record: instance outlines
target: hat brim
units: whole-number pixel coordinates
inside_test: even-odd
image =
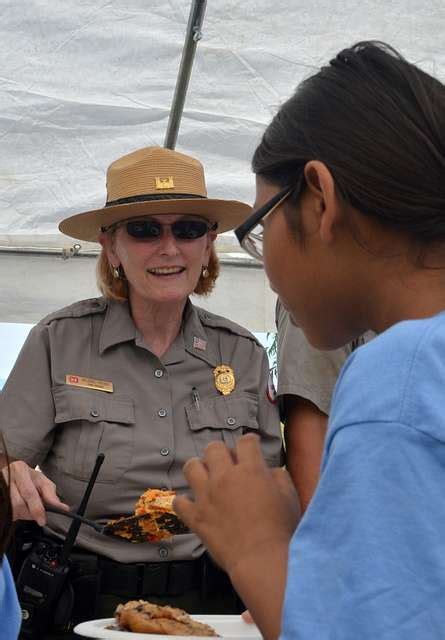
[[[197,198],[188,198],[186,199],[171,199],[129,203],[111,206],[74,215],[63,220],[59,225],[59,230],[66,235],[79,240],[97,242],[103,227],[107,227],[120,221],[139,216],[177,214],[201,216],[212,223],[218,223],[217,234],[233,229],[242,223],[252,213],[252,208],[247,204],[237,201]]]

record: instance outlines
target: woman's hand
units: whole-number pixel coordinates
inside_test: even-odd
[[[2,469],[3,476],[10,486],[10,493],[14,520],[35,520],[41,526],[46,525],[46,516],[44,504],[51,505],[62,509],[69,510],[69,506],[60,501],[56,493],[56,485],[41,472],[31,468],[24,461],[15,461],[9,464],[9,472],[7,466]]]
[[[229,573],[240,560],[281,540],[289,542],[298,521],[299,511],[297,494],[287,473],[280,469],[270,470],[263,459],[258,438],[251,433],[239,439],[235,452],[231,452],[222,442],[213,442],[206,448],[203,459],[193,458],[185,464],[184,473],[195,496],[194,502],[182,495],[175,499],[174,508],[187,525],[198,534],[217,562]]]

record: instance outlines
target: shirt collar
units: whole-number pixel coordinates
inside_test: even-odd
[[[101,354],[110,347],[120,343],[135,340],[138,336],[138,332],[135,326],[130,313],[128,302],[121,302],[113,300],[108,300],[107,308],[104,321],[102,328],[99,345],[99,353]]]
[[[183,321],[181,330],[169,349],[162,358],[162,362],[166,365],[182,362],[185,358],[185,352],[204,361],[215,368],[219,362],[215,347],[211,342],[204,326],[201,321],[197,308],[188,300],[184,310]],[[128,302],[121,302],[109,299],[100,338],[99,349],[101,356],[106,349],[117,344],[133,340],[143,347],[142,337],[132,319]]]

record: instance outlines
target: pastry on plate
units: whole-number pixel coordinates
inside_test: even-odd
[[[214,637],[218,635],[213,628],[208,625],[199,622],[192,619],[188,613],[180,609],[168,606],[162,606],[142,600],[137,600],[118,605],[115,612],[115,616],[119,629],[139,633],[167,635],[186,636]]]

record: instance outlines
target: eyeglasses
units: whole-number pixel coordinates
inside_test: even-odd
[[[262,262],[263,260],[263,232],[264,228],[263,224],[266,217],[272,213],[276,208],[286,200],[295,189],[295,186],[287,186],[256,211],[241,225],[235,229],[235,234],[241,246],[249,255]]]
[[[297,199],[301,194],[305,185],[304,171],[302,169],[295,182],[292,186],[287,186],[280,191],[265,204],[252,214],[245,222],[235,229],[235,234],[241,246],[246,252],[257,260],[263,262],[263,242],[264,220],[271,214],[291,195],[294,195]]]
[[[163,227],[170,227],[172,233],[175,239],[182,241],[191,241],[202,237],[209,231],[214,231],[217,227],[217,223],[211,224],[202,220],[178,220],[172,223],[161,223],[156,220],[146,219],[133,219],[112,225],[102,231],[107,231],[118,228],[120,226],[125,225],[128,235],[133,238],[148,241],[156,241],[164,234]]]

